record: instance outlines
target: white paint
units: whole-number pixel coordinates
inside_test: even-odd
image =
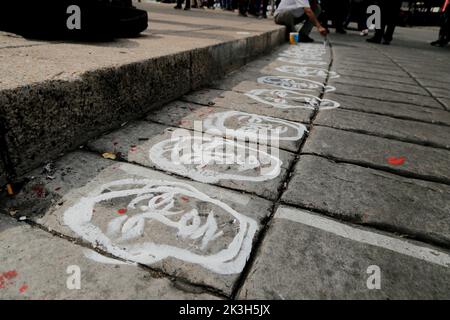
[[[295,59],[306,60],[319,61],[323,61],[322,54],[305,53],[293,52],[287,51],[279,54],[280,57],[285,57]]]
[[[245,94],[247,96],[261,103],[266,104],[279,109],[314,109],[325,110],[334,109],[340,107],[340,103],[327,99],[321,99],[315,96],[288,90],[255,89]]]
[[[302,59],[290,57],[283,57],[283,56],[276,59],[282,62],[294,64],[304,66],[325,66],[329,64],[328,62],[319,60],[306,59]]]
[[[276,136],[278,140],[287,141],[297,141],[303,138],[307,128],[302,124],[275,118],[242,112],[236,111],[224,111],[226,112],[215,113],[210,115],[204,120],[203,125],[207,132],[210,130],[216,130],[221,134],[229,138],[236,138],[241,139],[248,138],[256,142],[269,141],[269,137],[261,137],[263,133],[277,132]],[[234,129],[227,126],[228,121],[238,125],[238,128]]]
[[[257,182],[271,180],[277,177],[281,172],[282,161],[275,155],[266,153],[260,149],[254,148],[242,143],[217,137],[207,136],[202,137],[190,136],[178,137],[162,141],[156,144],[150,149],[149,154],[150,160],[161,169],[170,172],[189,177],[194,180],[206,183],[217,183],[221,180],[250,181]],[[278,151],[277,147],[270,150]]]
[[[257,229],[256,221],[237,212],[225,203],[210,197],[186,183],[158,180],[130,178],[107,183],[96,188],[88,195],[82,198],[64,213],[64,223],[79,236],[84,240],[123,260],[141,264],[149,265],[169,257],[175,258],[187,262],[201,265],[208,269],[221,274],[234,274],[242,271],[250,253],[254,235]],[[100,212],[93,213],[94,208],[103,203],[111,203],[111,200],[120,201],[129,201],[127,216],[119,220],[113,216],[118,214],[112,211],[113,217],[108,227],[109,232],[121,231],[114,235],[103,232],[101,228],[93,223],[92,217]],[[157,243],[155,238],[164,239],[164,235],[145,234],[141,228],[150,223],[160,223],[175,231],[165,236],[176,238],[181,247],[162,243]],[[217,229],[216,216],[225,214],[230,215],[228,219],[234,220],[233,229],[236,235],[232,235],[231,240],[224,240],[222,231]],[[127,174],[143,172],[139,177],[146,176],[146,169],[123,164],[119,168]],[[197,207],[199,203],[208,203],[212,208],[204,222],[200,216]],[[87,256],[99,262],[116,264],[120,262],[99,255],[90,251]],[[196,249],[197,253],[190,247],[186,249],[182,247],[187,239],[200,241]],[[210,253],[207,249],[212,241],[223,242],[218,252]],[[132,237],[124,239],[123,235],[134,229],[138,230],[132,233]],[[138,202],[145,203],[138,206]]]
[[[293,66],[284,65],[275,69],[278,71],[285,73],[293,74],[298,77],[320,77],[325,78],[329,77],[331,79],[339,78],[340,77],[336,72],[332,71],[328,71],[327,69],[311,67]]]
[[[407,241],[357,228],[326,218],[311,214],[304,211],[291,209],[282,206],[276,214],[275,218],[288,220],[304,224],[336,235],[351,240],[385,249],[445,267],[450,267],[450,255],[444,252],[425,247],[419,246]]]
[[[257,79],[257,82],[261,84],[266,84],[285,89],[289,90],[304,91],[316,91],[331,92],[336,90],[336,88],[332,86],[327,86],[320,82],[315,81],[308,79],[284,76],[265,76]]]

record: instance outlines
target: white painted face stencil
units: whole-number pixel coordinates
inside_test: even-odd
[[[277,155],[272,155],[258,149],[236,141],[224,139],[220,137],[204,136],[200,137],[192,136],[183,136],[162,141],[156,144],[150,149],[149,154],[150,160],[161,169],[184,176],[189,177],[194,180],[206,183],[216,183],[221,180],[244,181],[257,182],[271,180],[277,177],[281,172],[281,168],[282,162]]]
[[[228,137],[242,138],[249,138],[256,142],[261,141],[261,137],[259,135],[277,131],[277,139],[285,141],[297,141],[302,139],[307,129],[304,125],[293,122],[270,117],[236,111],[226,111],[212,114],[205,119],[203,126],[206,130],[215,130]],[[267,139],[267,137],[262,137]]]
[[[320,77],[325,78],[329,77],[331,79],[339,78],[340,77],[337,73],[333,71],[329,71],[325,69],[312,67],[292,66],[285,65],[280,67],[276,68],[276,70],[284,73],[292,74],[298,77]]]
[[[317,97],[293,91],[287,90],[255,89],[245,94],[249,97],[261,103],[266,104],[279,109],[318,109],[322,110],[333,109],[340,107],[340,103],[326,99],[321,99]]]
[[[265,84],[285,89],[289,90],[300,91],[316,91],[331,92],[336,90],[336,88],[332,86],[327,86],[322,83],[307,79],[298,78],[294,77],[282,76],[265,76],[257,79],[257,82],[261,84]]]
[[[318,61],[323,61],[322,54],[309,53],[303,52],[305,53],[299,52],[286,51],[279,54],[280,57],[285,57],[293,59],[307,60]]]
[[[126,261],[149,265],[170,257],[201,266],[219,274],[234,274],[242,271],[250,253],[254,236],[257,229],[256,221],[235,211],[225,203],[210,197],[185,183],[143,179],[125,179],[104,184],[95,190],[88,196],[82,198],[64,213],[64,223],[84,240],[103,249],[107,252]],[[113,262],[109,259],[103,259],[98,255],[87,255],[100,262]],[[126,208],[126,214],[120,215],[116,213],[118,208]]]
[[[324,66],[328,65],[328,62],[323,61],[319,60],[304,59],[283,57],[279,57],[278,60],[282,62],[294,64],[302,66]]]

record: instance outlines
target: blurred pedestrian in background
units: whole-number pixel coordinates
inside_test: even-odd
[[[393,39],[393,35],[397,24],[402,3],[402,0],[379,0],[376,4],[380,6],[381,12],[381,29],[376,29],[375,36],[367,40],[368,42],[373,43],[382,43],[386,45],[389,45]]]
[[[182,9],[182,5],[184,1],[185,3],[184,11],[185,10],[190,10],[191,6],[191,0],[177,0],[176,5],[174,8],[177,9]]]
[[[447,45],[450,41],[450,0],[447,0],[444,5],[442,9],[443,13],[442,18],[440,31],[438,40],[435,41],[431,43],[431,45],[436,46],[443,47]]]
[[[305,22],[299,33],[299,42],[313,42],[314,40],[308,36],[312,30],[313,26],[317,27],[320,33],[324,36],[327,34],[327,30],[321,25],[317,17],[320,13],[320,7],[317,0],[281,0],[281,1],[275,13],[275,23],[286,26],[289,32],[296,32],[296,25]]]
[[[360,35],[363,36],[367,36],[369,32],[369,30],[367,24],[368,15],[367,14],[367,9],[369,5],[369,4],[367,0],[351,0],[350,2],[350,6],[348,19],[346,24],[347,26],[350,22],[352,18],[356,20],[358,27],[358,31],[360,31]]]
[[[322,12],[321,22],[326,28],[329,20],[333,20],[332,21],[337,33],[343,34],[347,33],[344,28],[344,23],[347,18],[349,10],[349,0],[321,0],[321,5],[323,13]]]

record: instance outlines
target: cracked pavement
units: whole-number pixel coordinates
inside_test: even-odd
[[[18,196],[1,199],[0,232],[0,297],[43,299],[334,299],[450,299],[450,131],[450,67],[447,49],[432,48],[423,40],[436,35],[430,30],[419,29],[416,40],[410,40],[415,29],[399,28],[397,39],[390,47],[369,45],[353,33],[345,36],[331,35],[327,44],[285,46],[249,64],[209,87],[189,94],[141,119],[91,141],[85,146],[58,159],[50,175],[39,170],[31,172]],[[287,130],[285,136],[296,138],[281,140],[278,151],[279,169],[274,175],[262,175],[263,166],[246,168],[211,164],[181,168],[172,163],[170,137],[180,128],[195,138],[195,121],[210,122],[214,128],[225,127],[236,130],[243,126],[278,124]],[[81,269],[81,290],[67,289],[67,267],[76,265]],[[368,281],[373,265],[380,271],[380,289],[369,288]],[[216,130],[208,139],[222,138],[224,131]],[[274,82],[273,78],[284,79],[283,84]],[[260,142],[256,149],[263,149],[264,143]]]

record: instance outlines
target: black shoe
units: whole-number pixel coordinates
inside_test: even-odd
[[[391,41],[389,40],[385,40],[381,43],[384,45],[390,45]]]
[[[173,8],[176,9],[182,9],[182,7],[177,5]]]
[[[338,29],[336,29],[336,33],[341,34],[347,34],[347,33],[344,29],[340,28]]]
[[[434,41],[430,43],[432,46],[439,47],[443,47],[447,45],[448,43],[442,40],[437,40],[435,41]]]
[[[315,41],[315,40],[306,35],[299,34],[299,38],[298,39],[299,43],[311,43]]]
[[[248,17],[247,13],[245,13],[239,12],[239,16],[246,17]]]
[[[375,37],[373,37],[365,40],[368,41],[366,42],[379,44],[381,43],[381,39]]]
[[[188,11],[188,10],[192,9],[189,7],[185,7],[184,10]]]

